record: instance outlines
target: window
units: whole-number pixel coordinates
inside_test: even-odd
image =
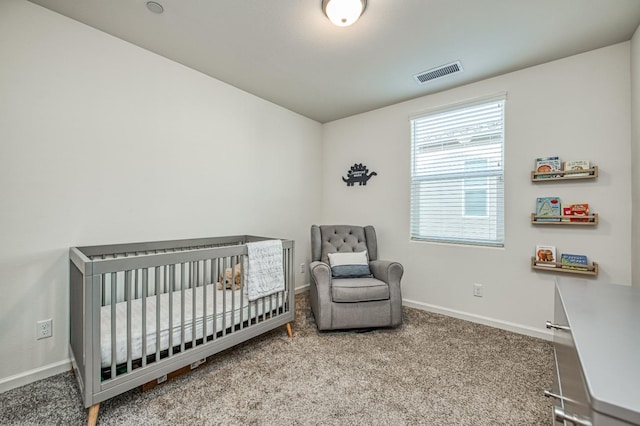
[[[504,108],[506,95],[501,95],[430,112],[411,119],[412,148],[411,191],[411,239],[418,240],[479,245],[504,246]]]

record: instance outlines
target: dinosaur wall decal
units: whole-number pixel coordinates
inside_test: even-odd
[[[369,172],[368,168],[361,163],[355,163],[350,169],[347,173],[347,178],[343,177],[342,176],[342,180],[347,183],[347,186],[354,186],[355,183],[358,182],[360,186],[366,185],[368,180],[373,176],[377,175],[376,171],[366,174]]]

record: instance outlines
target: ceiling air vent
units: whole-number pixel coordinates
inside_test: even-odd
[[[456,73],[462,72],[463,70],[460,60],[452,63],[444,65],[425,71],[414,76],[414,78],[418,84],[424,84],[437,79]]]

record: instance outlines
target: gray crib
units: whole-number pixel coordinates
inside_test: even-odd
[[[270,240],[270,238],[243,235],[237,236],[70,248],[70,353],[74,371],[88,416],[88,424],[95,424],[101,402],[141,385],[161,382],[174,372],[197,367],[210,356],[275,328],[286,325],[289,336],[294,315],[294,241],[281,239],[284,290],[250,301],[245,289],[245,267],[248,250],[247,243]]]

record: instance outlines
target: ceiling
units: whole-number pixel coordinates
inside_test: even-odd
[[[322,13],[320,0],[156,0],[164,6],[164,14],[151,13],[146,6],[146,0],[30,0],[35,3],[151,51],[305,116],[323,123],[553,60],[629,40],[640,24],[640,0],[368,0],[368,5],[360,20],[350,27],[335,27]],[[460,60],[465,71],[419,86],[412,76],[426,70]]]

